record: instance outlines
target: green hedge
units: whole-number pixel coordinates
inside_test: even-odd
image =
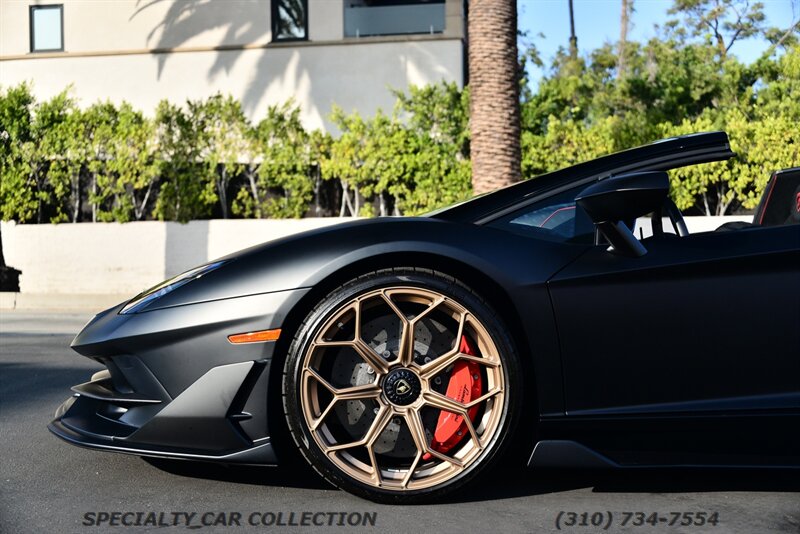
[[[249,121],[237,100],[221,95],[177,105],[163,100],[151,116],[126,104],[98,103],[81,109],[67,90],[47,101],[36,102],[28,85],[0,88],[0,217],[25,222],[180,220],[215,217],[301,217],[307,215],[362,215],[417,214],[467,198],[471,193],[468,91],[445,83],[396,93],[396,106],[390,115],[380,112],[369,118],[334,107],[329,117],[339,132],[334,136],[302,127],[299,110],[292,102],[269,108],[264,119]],[[730,56],[721,57],[714,43],[665,38],[644,44],[628,43],[626,75],[615,73],[615,48],[609,44],[579,59],[560,53],[535,92],[522,90],[522,173],[528,178],[584,160],[668,136],[719,129],[727,130],[737,157],[729,161],[684,168],[671,173],[674,200],[688,213],[723,214],[754,208],[771,170],[800,165],[800,51],[794,41],[779,54],[773,49],[749,67]]]
[[[301,217],[309,213],[352,215],[420,213],[460,200],[470,195],[469,162],[465,144],[467,97],[454,83],[410,90],[409,94],[397,94],[397,105],[392,115],[379,114],[369,119],[334,108],[330,118],[342,133],[335,139],[325,132],[305,130],[300,120],[300,110],[290,102],[269,108],[263,120],[250,122],[236,99],[219,94],[179,106],[163,100],[150,117],[127,104],[98,103],[82,110],[67,90],[49,100],[37,103],[28,84],[0,90],[0,216],[22,222],[130,221],[152,219],[182,221],[212,217]],[[461,108],[454,115],[452,105]]]

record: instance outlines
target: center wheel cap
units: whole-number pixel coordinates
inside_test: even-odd
[[[412,404],[419,396],[421,392],[421,384],[417,375],[409,369],[403,368],[392,370],[387,376],[383,383],[383,390],[386,397],[391,403],[400,406],[406,406]]]

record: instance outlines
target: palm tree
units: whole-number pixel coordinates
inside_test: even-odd
[[[578,52],[577,43],[577,37],[575,33],[574,14],[573,0],[568,0],[569,14],[570,29],[569,48],[569,53],[570,57],[573,61],[577,59]]]
[[[622,0],[620,24],[620,38],[618,46],[618,56],[617,77],[621,79],[625,76],[626,66],[626,54],[627,36],[629,27],[630,15],[633,11],[633,0]]]
[[[470,0],[469,5],[468,28],[468,48],[469,68],[471,153],[473,190],[477,194],[492,190],[517,181],[521,178],[520,125],[518,64],[516,39],[517,33],[517,21],[516,0]]]

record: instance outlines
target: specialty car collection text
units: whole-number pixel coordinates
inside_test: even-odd
[[[95,511],[83,514],[82,526],[120,527],[143,526],[200,528],[205,527],[230,527],[253,526],[275,527],[279,526],[318,527],[336,527],[375,526],[377,521],[377,512],[294,512],[218,512],[214,511],[198,512]]]

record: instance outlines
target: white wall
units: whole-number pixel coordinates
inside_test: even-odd
[[[21,270],[20,286],[23,295],[96,294],[131,296],[191,267],[250,246],[297,232],[350,220],[337,218],[308,218],[297,220],[227,220],[193,221],[185,225],[152,221],[122,224],[116,223],[101,223],[18,225],[12,222],[1,222],[3,246],[7,264]],[[709,231],[730,220],[751,220],[746,217],[687,217],[687,224],[691,232]]]
[[[64,48],[65,53],[99,53],[140,51],[156,49],[186,49],[206,47],[267,44],[271,42],[271,0],[0,0],[0,56],[25,55],[29,53],[29,5],[63,4]],[[344,0],[308,0],[309,41],[341,40],[344,35]],[[464,33],[463,0],[445,0],[446,24],[444,36],[462,38]]]
[[[20,287],[22,293],[41,294],[96,294],[133,295],[166,279],[199,264],[257,244],[309,229],[338,223],[350,219],[328,218],[310,218],[297,220],[225,220],[195,221],[185,224],[151,221],[122,224],[116,223],[101,223],[18,225],[12,222],[1,222],[3,247],[7,264],[21,270]]]
[[[238,51],[203,51],[167,55],[138,54],[134,55],[87,57],[60,57],[0,62],[0,84],[7,86],[27,81],[32,83],[37,98],[48,99],[72,84],[72,93],[83,107],[99,101],[127,101],[150,116],[159,102],[163,98],[179,104],[188,99],[201,99],[217,92],[234,96],[242,102],[246,113],[252,119],[264,118],[268,105],[282,104],[291,98],[301,107],[301,118],[307,128],[331,128],[326,119],[334,102],[349,112],[358,109],[363,115],[372,116],[378,108],[390,113],[395,100],[389,88],[405,90],[411,85],[424,85],[443,81],[462,83],[462,41],[435,39],[340,45],[266,48]]]
[[[68,53],[121,51],[125,50],[246,44],[271,41],[270,0],[208,0],[196,2],[177,1],[106,0],[0,0],[0,55],[28,54],[29,50],[29,5],[63,4],[64,50]]]
[[[124,99],[147,114],[152,114],[162,98],[178,104],[188,99],[203,99],[219,91],[241,100],[249,119],[263,119],[267,107],[293,99],[301,108],[301,117],[306,127],[334,130],[326,120],[333,103],[371,117],[378,108],[390,113],[395,100],[389,89],[407,90],[410,85],[463,81],[463,12],[461,0],[446,0],[447,30],[442,34],[343,39],[343,0],[309,0],[309,41],[271,43],[270,20],[270,0],[210,0],[191,2],[180,0],[64,0],[64,53],[29,54],[28,7],[48,0],[0,0],[0,87],[32,82],[35,95],[40,99],[48,99],[72,85],[72,94],[83,107],[105,99],[118,103]]]
[[[697,233],[713,231],[723,224],[729,222],[752,222],[754,216],[750,215],[739,215],[735,216],[697,216],[685,217],[685,222],[690,233]],[[634,231],[635,235],[639,238],[652,236],[651,221],[649,217],[638,219]],[[675,232],[668,218],[662,219],[662,226],[665,232],[674,234]]]

